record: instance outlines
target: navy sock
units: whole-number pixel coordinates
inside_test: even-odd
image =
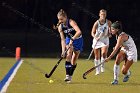
[[[76,65],[72,65],[72,67],[70,69],[70,76],[72,76],[77,66],[77,63]]]
[[[66,61],[65,63],[66,75],[70,75],[70,70],[72,67],[71,62]]]

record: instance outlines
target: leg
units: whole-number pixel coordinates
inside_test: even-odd
[[[72,74],[73,76],[74,70],[75,70],[77,65],[76,62],[79,56],[80,52],[81,51],[73,51],[72,55],[71,62],[68,62],[67,66],[66,64],[66,72],[68,72],[68,73],[67,75],[66,73],[66,78],[64,80],[68,83],[70,83],[72,79]],[[66,63],[67,63],[67,62],[66,61]],[[67,70],[68,68],[68,71]]]
[[[69,47],[71,48],[67,51],[66,60],[66,61],[70,62],[72,57],[73,49],[73,47]],[[69,46],[66,46],[67,49]]]
[[[125,61],[125,62],[122,67],[121,71],[123,74],[123,68],[124,70],[127,60],[126,58]]]
[[[77,65],[76,60],[77,62],[78,56],[79,58],[80,51],[73,51],[72,59],[71,62],[72,66],[70,74],[70,76],[72,76]]]
[[[110,46],[104,46],[106,47],[102,47],[101,50],[101,63],[104,62],[104,61],[107,56],[108,48]],[[104,72],[104,64],[102,64],[101,67],[101,72]]]
[[[100,65],[100,49],[94,49],[94,54],[95,56],[94,63],[96,67],[99,63]],[[97,66],[95,75],[99,75],[100,71],[100,67],[98,67]]]
[[[123,61],[124,61],[126,57],[124,56],[126,56],[124,52],[122,51],[120,51],[117,56],[115,61],[114,68],[114,81],[110,83],[112,84],[115,85],[113,84],[118,84],[118,78],[120,70],[119,64]]]
[[[66,82],[70,80],[71,76],[70,78],[70,70],[72,66],[71,64],[71,60],[73,48],[71,47],[68,51],[66,57],[65,67],[66,71],[66,78],[64,79]],[[67,47],[68,49],[68,46]]]
[[[129,69],[133,63],[133,60],[129,61],[128,59],[123,66],[122,71],[122,72],[124,75],[124,77],[123,82],[127,82],[128,81],[131,74],[131,71],[130,73]]]

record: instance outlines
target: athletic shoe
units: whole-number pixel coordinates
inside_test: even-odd
[[[105,63],[101,64],[100,69],[103,74],[104,70],[104,64]]]
[[[125,75],[123,81],[123,82],[127,82],[129,79],[131,74],[131,70],[130,73],[130,75]]]
[[[99,75],[101,73],[97,72],[96,71],[95,75]]]
[[[97,66],[95,75],[99,75],[100,73],[100,67],[98,67]]]
[[[117,85],[118,84],[118,80],[114,80],[110,83],[113,85]]]
[[[66,75],[66,78],[63,80],[67,83],[70,83],[72,79],[72,76]]]
[[[104,71],[104,67],[101,67],[101,71],[103,74]]]

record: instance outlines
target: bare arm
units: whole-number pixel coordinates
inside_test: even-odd
[[[65,43],[65,39],[64,34],[61,28],[61,25],[59,25],[58,30],[60,34],[61,40],[62,53],[64,53],[66,45]]]
[[[73,27],[76,32],[76,34],[71,38],[74,40],[80,36],[82,34],[80,29],[75,21],[71,19],[70,21],[70,25]]]
[[[108,36],[111,37],[112,36],[111,33],[111,25],[112,23],[109,19],[108,22],[109,30],[108,28],[109,32],[108,30]]]
[[[95,37],[97,27],[98,26],[97,21],[96,21],[93,26],[92,28],[91,35],[94,39]]]
[[[117,52],[122,45],[124,41],[124,37],[123,39],[124,36],[119,36],[121,37],[118,37],[117,43],[114,48],[112,52],[108,58],[107,57],[107,61],[111,59]]]

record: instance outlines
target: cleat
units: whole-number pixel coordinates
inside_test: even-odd
[[[101,67],[101,72],[104,73],[104,67]]]
[[[67,83],[70,83],[72,79],[72,76],[66,75],[66,78],[63,80]]]
[[[96,71],[95,75],[99,75],[101,73],[97,72]]]
[[[96,72],[95,75],[99,75],[100,73],[100,68],[98,68],[100,67],[96,68]]]
[[[68,84],[71,83],[71,79],[70,81],[64,81]]]
[[[102,73],[105,72],[104,68],[104,64],[102,64],[100,68],[100,69]]]
[[[130,75],[125,75],[123,81],[123,82],[127,82],[129,80],[131,73],[130,71]]]
[[[113,85],[117,85],[118,84],[118,80],[115,80],[110,83]]]

